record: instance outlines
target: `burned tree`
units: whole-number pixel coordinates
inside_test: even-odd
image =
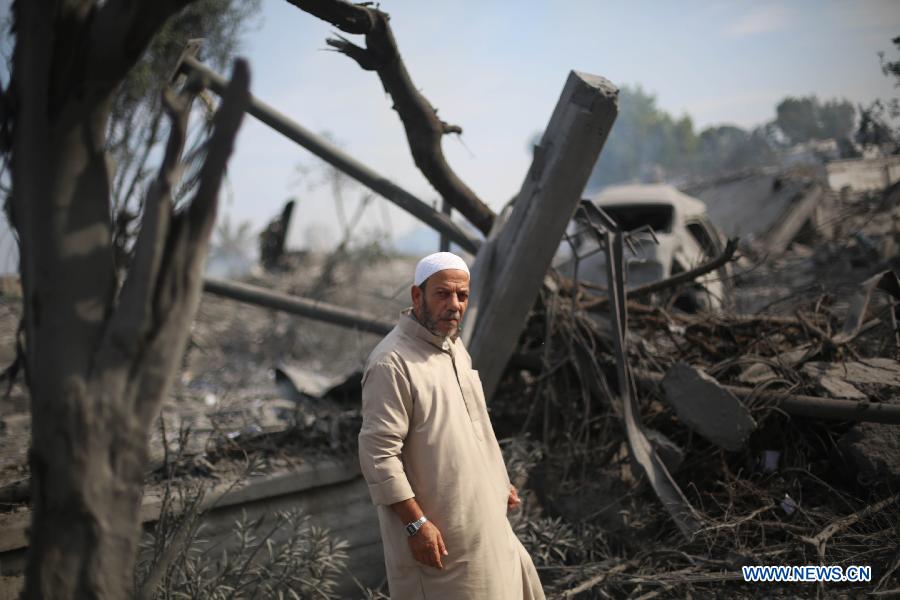
[[[32,404],[32,440],[31,455],[33,517],[24,598],[127,597],[139,531],[138,521],[149,429],[171,384],[200,295],[202,266],[215,217],[220,184],[248,99],[248,66],[239,60],[218,111],[192,201],[175,211],[173,197],[178,184],[191,99],[200,86],[190,82],[180,94],[168,89],[163,100],[172,125],[162,164],[149,190],[132,261],[123,284],[119,286],[113,261],[111,191],[112,174],[107,157],[107,126],[116,90],[160,27],[189,0],[138,3],[121,0],[67,2],[46,0],[13,3],[15,43],[11,81],[3,94],[4,148],[11,164],[11,216],[20,244],[24,313],[24,366]]]
[[[128,73],[115,95],[107,128],[107,150],[115,166],[111,184],[112,203],[116,214],[116,226],[113,232],[117,264],[124,267],[129,259],[129,251],[138,227],[145,190],[155,175],[157,161],[165,146],[168,123],[162,101],[162,91],[169,82],[174,67],[185,50],[201,53],[205,60],[222,70],[226,70],[239,46],[239,40],[259,8],[259,0],[195,0],[163,24],[140,59]],[[199,152],[208,134],[208,119],[193,119],[186,139],[183,162],[187,181],[193,182],[198,162],[202,157]],[[190,185],[182,185],[177,198],[185,198],[192,190]],[[205,101],[197,104],[211,115],[212,107]]]
[[[494,221],[494,213],[456,174],[447,163],[441,148],[442,135],[462,132],[461,128],[438,118],[437,111],[416,88],[405,66],[389,23],[389,15],[375,8],[338,0],[288,0],[291,4],[333,25],[345,33],[365,35],[366,47],[360,47],[341,36],[326,40],[329,45],[356,61],[362,69],[377,72],[385,90],[390,96],[403,124],[415,164],[441,196],[487,236]]]
[[[268,269],[274,269],[283,256],[285,251],[285,245],[295,205],[293,198],[286,203],[279,217],[273,219],[259,235],[260,262]]]

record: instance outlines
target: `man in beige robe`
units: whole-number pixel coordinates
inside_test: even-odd
[[[468,301],[469,275],[464,261],[451,253],[441,252],[420,260],[411,292],[414,307],[402,311],[397,325],[370,354],[362,379],[362,426],[359,436],[359,461],[378,512],[391,598],[395,600],[524,600],[545,598],[534,564],[514,533],[505,513],[520,502],[510,481],[487,411],[481,382],[459,337],[459,326]]]

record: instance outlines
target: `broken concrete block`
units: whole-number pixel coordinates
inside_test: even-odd
[[[315,370],[282,363],[276,366],[273,371],[276,385],[283,398],[297,402],[301,402],[305,400],[319,398],[331,387],[336,383],[335,378],[326,376]]]
[[[895,486],[900,480],[900,426],[863,422],[852,427],[839,441],[839,447],[847,460],[849,469],[859,482],[868,485],[875,483],[884,483]]]
[[[859,399],[865,399],[868,397],[852,384],[840,378],[829,375],[824,371],[820,371],[815,367],[808,364],[802,368],[804,374],[812,378],[820,389],[821,388],[829,397],[836,398]]]
[[[730,392],[726,390],[713,378],[699,370],[684,363],[677,363],[667,371],[662,383],[666,399],[683,422],[700,435],[723,449],[734,451],[741,449],[757,426],[747,408]]]
[[[803,371],[812,376],[828,376],[838,378],[854,384],[869,384],[887,387],[900,387],[900,363],[889,358],[869,358],[858,361],[834,363],[822,362],[810,362],[805,364]]]
[[[743,369],[737,378],[739,382],[754,385],[777,378],[776,372],[767,364],[763,363],[752,363]]]
[[[817,362],[809,362],[804,365],[802,371],[831,396],[837,398],[864,399],[868,396],[857,386],[873,386],[881,388],[900,388],[900,363],[891,359],[883,358],[869,358],[858,361],[837,363]]]
[[[810,344],[803,344],[791,350],[784,352],[773,357],[774,360],[784,367],[792,368],[793,367],[803,360],[807,355],[810,349]]]

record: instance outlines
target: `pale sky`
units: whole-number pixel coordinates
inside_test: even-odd
[[[657,97],[659,106],[676,115],[690,114],[697,128],[727,122],[750,128],[773,118],[775,104],[784,97],[816,94],[821,98],[845,97],[857,103],[897,96],[897,91],[880,70],[877,52],[897,57],[890,40],[900,34],[900,5],[895,1],[705,1],[561,2],[466,0],[439,3],[410,0],[384,0],[380,7],[390,14],[395,35],[413,80],[446,120],[464,127],[463,137],[446,136],[443,147],[453,169],[495,210],[517,192],[531,159],[527,141],[546,124],[570,69],[602,75],[618,85],[639,85]],[[242,53],[251,62],[253,94],[315,132],[327,131],[351,155],[430,203],[438,196],[413,165],[399,120],[374,73],[362,71],[350,58],[323,49],[334,28],[281,0],[263,0],[258,24],[245,36]],[[230,185],[221,212],[238,221],[250,220],[257,229],[278,213],[288,196],[299,199],[291,239],[295,246],[307,243],[307,228],[318,229],[325,242],[339,241],[333,200],[327,190],[309,191],[310,176],[298,176],[297,165],[315,165],[312,155],[249,117],[244,124],[230,168]],[[418,226],[418,222],[390,204],[387,216],[400,236]],[[385,208],[376,205],[367,210],[361,230],[383,227]],[[351,213],[359,193],[353,192],[346,208]],[[0,0],[0,8],[8,9],[8,0]]]
[[[877,52],[895,56],[890,40],[900,33],[900,5],[896,2],[861,1],[729,2],[536,2],[462,1],[437,3],[408,0],[385,0],[380,7],[390,14],[395,35],[413,80],[445,120],[463,126],[463,138],[446,137],[443,146],[451,166],[492,208],[499,208],[517,191],[530,162],[527,140],[547,123],[569,69],[603,75],[618,85],[639,85],[657,96],[659,106],[677,115],[690,114],[698,128],[725,122],[750,127],[772,119],[776,103],[785,96],[816,94],[821,98],[844,97],[858,103],[897,95],[890,81],[880,71]],[[264,0],[261,24],[246,37],[243,53],[251,60],[253,93],[315,132],[327,131],[352,155],[430,203],[437,195],[413,165],[400,122],[374,73],[361,70],[350,58],[323,49],[334,28],[279,0]],[[241,133],[231,166],[234,197],[224,208],[236,219],[262,224],[277,213],[284,199],[295,194],[299,201],[291,240],[302,245],[308,225],[323,226],[338,235],[330,194],[310,192],[294,170],[297,163],[314,164],[313,156],[250,118]],[[417,226],[417,221],[392,207],[390,221],[400,234]],[[381,210],[369,209],[367,223],[382,224]]]

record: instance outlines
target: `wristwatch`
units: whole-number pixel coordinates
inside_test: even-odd
[[[418,519],[418,520],[408,523],[405,527],[407,533],[410,537],[416,534],[421,527],[427,522],[427,517],[423,516]]]

